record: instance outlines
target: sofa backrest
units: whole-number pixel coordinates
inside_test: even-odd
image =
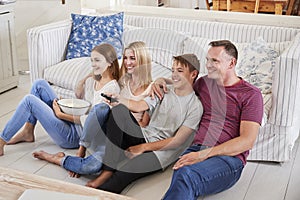
[[[219,22],[204,21],[198,20],[193,20],[173,18],[167,18],[147,16],[143,16],[125,15],[124,23],[128,25],[146,28],[151,28],[166,29],[180,32],[188,36],[194,37],[195,36],[205,38],[209,38],[213,40],[222,39],[228,39],[234,42],[250,42],[254,40],[258,37],[262,37],[266,42],[276,42],[291,41],[300,31],[299,29],[259,25],[238,24]]]
[[[126,45],[129,41],[138,40],[142,40],[146,42],[146,44],[151,44],[151,48],[153,49],[153,41],[157,41],[161,40],[163,45],[159,47],[164,47],[163,51],[169,51],[169,54],[177,55],[183,53],[195,53],[200,61],[201,65],[200,72],[202,74],[206,74],[205,62],[205,58],[208,48],[208,43],[212,40],[227,39],[233,42],[239,46],[245,46],[245,44],[249,43],[261,38],[272,46],[278,43],[279,48],[277,48],[278,52],[281,53],[287,45],[285,42],[291,42],[300,31],[299,29],[259,25],[239,24],[215,22],[196,20],[148,16],[124,15],[124,25],[129,29],[130,35],[126,30],[124,33],[123,41]],[[167,67],[171,67],[171,56],[166,57],[164,62],[161,55],[159,58],[157,52],[151,52],[154,61]],[[163,37],[175,38],[176,33],[180,39],[174,40],[171,43],[167,40],[163,40]],[[147,33],[143,36],[136,32],[143,32]],[[146,31],[155,29],[160,31],[156,31]],[[174,51],[174,46],[177,46],[176,51]],[[173,32],[171,37],[169,31]],[[164,45],[169,42],[169,45]],[[137,30],[135,29],[144,29],[142,30]]]

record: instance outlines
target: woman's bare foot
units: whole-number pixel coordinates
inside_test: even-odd
[[[35,141],[34,132],[34,126],[31,124],[27,122],[24,127],[23,130],[22,130],[16,135],[7,143],[8,145],[15,144],[23,142],[33,142]]]
[[[0,156],[3,156],[4,154],[4,147],[6,143],[3,139],[0,138]]]
[[[32,153],[33,157],[37,158],[41,160],[45,160],[51,163],[56,164],[60,166],[62,160],[65,155],[63,152],[59,152],[55,154],[51,154],[41,150],[42,151],[34,152]]]
[[[87,182],[86,186],[94,188],[97,188],[107,181],[113,174],[113,173],[114,172],[110,171],[103,170],[101,174],[95,179]]]

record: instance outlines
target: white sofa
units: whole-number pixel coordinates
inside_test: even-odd
[[[208,48],[208,42],[212,40],[221,39],[229,39],[235,43],[243,56],[247,55],[242,51],[256,40],[259,44],[262,39],[278,53],[278,57],[271,61],[274,68],[271,72],[271,87],[267,93],[263,94],[265,103],[265,122],[261,129],[254,147],[250,153],[248,160],[257,160],[281,162],[287,161],[291,158],[294,142],[298,138],[300,125],[299,121],[300,93],[300,29],[271,26],[255,25],[232,23],[223,23],[198,19],[191,20],[182,18],[146,16],[132,15],[125,13],[124,20],[124,25],[123,42],[125,46],[130,42],[136,40],[141,40],[145,41],[151,52],[153,63],[153,69],[152,71],[154,79],[160,76],[170,76],[170,64],[172,59],[172,55],[194,52],[199,57],[201,64],[201,74],[206,74],[205,63],[205,54]],[[28,32],[29,62],[32,82],[38,78],[44,78],[53,83],[53,87],[61,97],[73,97],[76,83],[84,74],[88,72],[89,58],[81,58],[64,61],[66,52],[66,48],[71,29],[72,23],[71,19],[54,23],[32,28]],[[242,72],[246,72],[250,68],[244,69],[238,68]],[[247,62],[245,58],[241,57],[240,60]],[[243,62],[239,65],[243,66]]]

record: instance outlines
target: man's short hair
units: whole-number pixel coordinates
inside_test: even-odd
[[[208,44],[212,47],[220,47],[220,46],[224,47],[226,53],[231,56],[235,58],[237,61],[238,57],[238,52],[236,47],[231,41],[227,40],[219,40],[215,41],[212,41]]]

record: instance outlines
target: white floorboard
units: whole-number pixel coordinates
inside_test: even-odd
[[[299,140],[296,141],[293,155],[293,159],[285,163],[255,162],[248,162],[245,168],[241,178],[238,183],[227,191],[218,194],[198,198],[202,200],[292,200],[296,200],[300,199],[300,190],[298,189],[300,184],[300,159]],[[39,175],[69,182],[81,185],[85,185],[87,181],[96,176],[82,176],[79,178],[72,178],[68,176],[68,172],[59,166],[32,158],[32,152],[40,150],[44,150],[53,153],[61,151],[68,155],[75,155],[76,150],[69,150],[63,149],[55,145],[39,123],[36,128],[35,137],[36,141],[33,143],[23,143],[15,145],[9,145],[5,146],[5,155],[0,157],[0,166],[11,168]],[[168,168],[165,172],[156,173],[148,177],[143,178],[135,182],[126,188],[122,194],[143,200],[152,200],[161,199],[168,187],[171,181],[172,169]],[[6,123],[15,111],[17,105],[24,95],[28,94],[30,86],[29,75],[24,75],[20,77],[20,83],[19,87],[0,95],[0,131],[3,129]]]
[[[285,194],[285,200],[295,200],[300,199],[300,192],[299,188],[300,182],[300,146],[299,142],[297,143],[296,144],[295,149],[297,149],[297,151],[295,151],[295,157],[293,165],[291,171],[288,184],[287,186],[287,190]]]

